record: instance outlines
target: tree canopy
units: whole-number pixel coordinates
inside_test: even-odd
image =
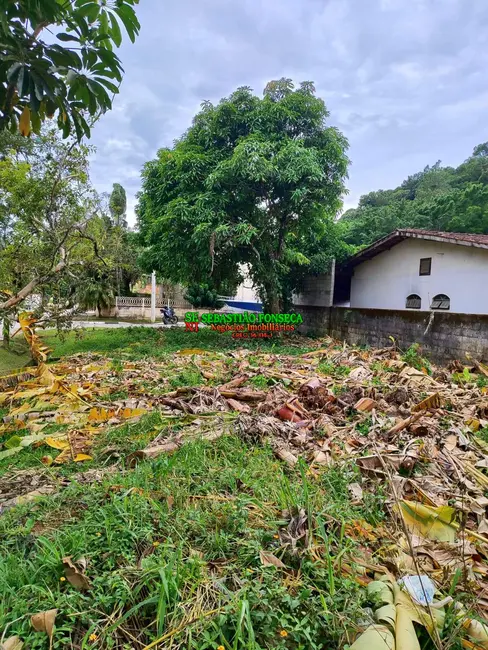
[[[29,136],[31,130],[38,134],[45,119],[56,115],[58,127],[66,138],[74,128],[77,139],[90,135],[90,122],[87,115],[93,117],[111,108],[113,95],[118,93],[123,71],[122,64],[112,48],[122,43],[122,25],[133,43],[139,31],[140,26],[133,8],[139,0],[118,0],[114,2],[86,0],[11,0],[3,3],[0,18],[0,130],[9,127]]]
[[[317,97],[312,82],[303,82],[297,89],[288,78],[268,83],[262,98],[255,96],[250,88],[242,87],[216,105],[204,102],[192,125],[173,147],[159,150],[156,159],[146,164],[143,173],[143,188],[139,197],[138,218],[142,237],[147,247],[144,258],[147,270],[154,268],[168,279],[186,284],[211,281],[217,288],[222,281],[235,285],[240,279],[240,264],[247,263],[253,281],[268,308],[277,311],[294,285],[293,268],[309,268],[313,262],[307,254],[315,255],[321,247],[316,245],[335,227],[333,218],[340,207],[348,165],[346,138],[335,128],[327,125],[328,112],[323,100]]]
[[[41,298],[41,306],[51,302],[59,306],[74,305],[79,301],[86,305],[89,301],[89,286],[103,281],[106,300],[99,299],[98,304],[105,305],[115,294],[117,283],[116,270],[121,268],[121,277],[133,282],[137,277],[137,247],[134,233],[121,234],[113,224],[108,213],[108,208],[90,183],[88,161],[91,148],[60,140],[55,130],[43,130],[39,137],[29,140],[5,131],[0,134],[0,315],[10,317],[22,304],[25,298],[34,293]]]
[[[392,190],[380,190],[371,192],[361,197],[357,208],[349,210],[340,218],[339,225],[346,242],[355,245],[367,245],[397,228],[407,227],[456,232],[483,233],[488,235],[488,143],[482,143],[474,148],[472,155],[456,168],[442,166],[440,161],[409,177],[398,187]]]
[[[110,195],[109,206],[112,220],[114,225],[126,228],[127,224],[126,218],[127,204],[126,192],[123,186],[118,183],[114,183],[112,192]]]

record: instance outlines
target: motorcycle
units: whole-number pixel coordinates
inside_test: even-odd
[[[175,313],[173,309],[169,305],[164,307],[160,310],[162,315],[162,320],[164,324],[177,324],[178,322],[178,318]]]

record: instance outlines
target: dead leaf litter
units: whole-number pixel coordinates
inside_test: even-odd
[[[189,441],[202,437],[211,441],[226,433],[233,433],[251,445],[266,443],[283,462],[295,467],[300,458],[307,463],[310,477],[319,476],[323,467],[355,462],[362,477],[349,485],[351,501],[357,504],[380,487],[386,495],[387,521],[375,530],[360,520],[345,532],[369,547],[364,557],[344,558],[344,571],[355,565],[356,578],[365,586],[383,574],[385,601],[375,614],[375,621],[351,647],[373,647],[378,641],[391,647],[399,626],[403,625],[402,635],[410,635],[415,621],[432,633],[437,624],[428,605],[419,614],[396,581],[407,575],[426,574],[435,586],[438,604],[449,590],[456,570],[463,576],[456,587],[476,594],[478,614],[484,615],[488,607],[488,442],[478,433],[488,427],[488,390],[485,386],[488,368],[472,359],[452,370],[438,367],[416,369],[407,364],[395,347],[364,351],[325,338],[314,352],[294,356],[244,349],[222,352],[188,349],[171,356],[171,364],[148,360],[119,362],[118,367],[98,354],[81,354],[47,366],[44,356],[30,378],[4,384],[0,404],[9,411],[0,427],[0,459],[20,453],[27,446],[46,448],[46,465],[91,460],[90,452],[100,434],[108,427],[135,420],[156,409],[167,422],[179,425],[164,427],[148,446],[128,456],[129,467],[146,458],[174,452]],[[283,546],[295,551],[297,540],[311,548],[305,512],[290,513],[290,527],[281,533]],[[54,488],[48,474],[33,473],[24,484],[24,496],[49,494]],[[6,474],[0,481],[0,503],[17,504],[19,471]],[[80,589],[89,588],[82,565],[64,557],[67,579]],[[261,564],[286,571],[285,563],[274,554],[261,551]],[[475,622],[467,621],[468,635],[483,648],[488,646]],[[183,385],[188,372],[199,379],[199,385]],[[63,425],[60,431],[49,432],[49,424]],[[122,399],[109,399],[111,394],[124,392]]]

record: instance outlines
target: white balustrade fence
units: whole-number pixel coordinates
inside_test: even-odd
[[[151,297],[134,297],[116,296],[116,311],[119,316],[133,316],[137,317],[150,318],[151,302]],[[168,304],[176,311],[187,311],[193,309],[190,303],[180,296],[170,296],[162,300],[159,296],[156,300],[156,309],[159,310]]]

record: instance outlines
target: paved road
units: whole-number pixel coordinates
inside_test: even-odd
[[[164,328],[169,328],[174,326],[172,325],[166,325],[161,321],[153,323],[149,322],[142,323],[126,322],[120,321],[116,323],[115,322],[93,321],[77,321],[72,322],[72,328],[112,328],[112,329],[133,327]],[[185,325],[183,322],[178,322],[177,326],[181,327]]]

